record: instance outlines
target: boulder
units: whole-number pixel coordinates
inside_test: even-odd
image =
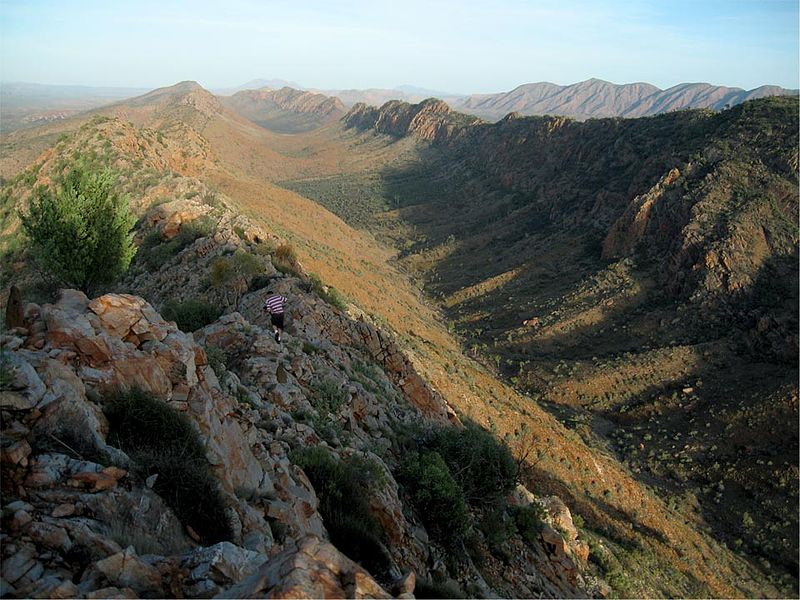
[[[135,327],[135,335],[148,334],[159,341],[167,335],[167,324],[149,304],[141,298],[126,294],[107,294],[88,302],[88,308],[98,316],[103,330],[115,337],[122,340],[126,339]],[[149,309],[145,315],[145,309]]]
[[[112,555],[94,564],[93,568],[100,572],[113,585],[117,587],[128,587],[138,593],[147,592],[151,594],[159,594],[163,596],[162,577],[158,570],[144,562],[137,556],[133,547],[129,547],[123,551]]]
[[[558,496],[549,496],[539,500],[551,516],[554,526],[564,533],[569,541],[578,539],[578,531],[573,522],[570,511],[564,502]]]
[[[285,598],[392,598],[389,594],[362,568],[342,554],[332,545],[312,536],[299,539],[297,546],[287,549],[273,557],[245,580],[217,594],[216,598],[254,598],[258,597]]]
[[[0,391],[0,408],[8,410],[29,410],[35,407],[45,394],[46,388],[38,374],[21,352],[14,352],[5,354],[6,365],[3,367],[11,372],[12,378],[7,390]]]
[[[228,542],[221,542],[211,546],[197,549],[184,557],[180,566],[188,571],[188,579],[192,582],[200,582],[209,579],[219,585],[230,585],[238,582],[253,574],[263,564],[269,559],[266,555],[245,549]]]

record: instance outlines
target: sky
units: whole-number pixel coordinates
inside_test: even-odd
[[[190,1],[146,0],[0,0],[0,81],[153,88],[193,79],[210,89],[235,86],[256,78],[284,78],[315,89],[390,88],[404,84],[453,93],[486,93],[510,90],[523,83],[546,81],[564,85],[594,77],[617,83],[648,82],[663,88],[684,82],[705,82],[749,89],[765,84],[799,88],[798,0],[538,0],[342,0],[194,0]]]

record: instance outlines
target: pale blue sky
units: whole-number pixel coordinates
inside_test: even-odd
[[[222,1],[0,0],[0,80],[61,84],[156,87],[191,78],[210,88],[236,85],[255,78],[283,78],[316,88],[392,87],[405,84],[462,93],[503,91],[524,83],[543,81],[567,84],[594,77],[618,83],[645,81],[663,88],[682,82],[704,82],[749,88],[768,83],[798,88],[798,0],[647,0],[581,1],[466,0],[458,1],[415,0],[289,1],[226,0]]]

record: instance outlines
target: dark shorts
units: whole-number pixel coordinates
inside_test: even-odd
[[[284,329],[284,313],[277,314],[272,312],[271,317],[271,321],[272,325],[280,329]]]

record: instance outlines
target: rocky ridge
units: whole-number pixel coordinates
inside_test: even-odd
[[[294,89],[289,87],[284,87],[277,90],[266,88],[254,90],[246,90],[238,92],[229,98],[223,99],[223,102],[234,106],[246,102],[256,103],[261,102],[273,103],[279,108],[300,113],[313,113],[319,116],[337,118],[342,117],[347,110],[338,98],[323,95]]]
[[[111,293],[91,300],[77,290],[63,290],[56,304],[25,305],[22,325],[1,337],[6,381],[0,395],[2,415],[3,555],[2,594],[17,597],[265,597],[412,597],[415,576],[431,580],[442,570],[441,551],[403,499],[390,467],[397,461],[393,439],[400,423],[424,423],[458,428],[459,418],[424,380],[388,335],[367,322],[353,319],[303,289],[303,279],[277,273],[266,255],[263,265],[273,289],[292,298],[289,332],[281,345],[274,341],[261,308],[267,289],[248,292],[234,311],[192,334],[182,332],[139,296]],[[134,385],[186,416],[200,435],[231,522],[232,539],[208,544],[176,516],[125,452],[109,443],[109,422],[104,413],[109,396]],[[371,509],[385,531],[394,580],[378,580],[331,545],[313,485],[291,458],[292,449],[322,446],[341,461],[358,454],[382,469],[381,486],[369,498]],[[537,504],[550,515],[536,547],[517,542],[519,555],[504,575],[510,593],[581,596],[598,584],[583,580],[579,567],[589,554],[571,522],[568,509],[558,499],[538,499],[522,487],[510,501],[520,505]],[[248,242],[233,231],[224,214],[214,238],[195,240],[178,258],[195,257],[196,264],[167,263],[159,274],[179,281],[182,290],[197,291],[194,283],[174,276],[185,269],[196,271],[232,246],[248,247]],[[192,207],[179,203],[153,207],[147,221],[154,228],[191,223]],[[320,381],[339,389],[345,400],[335,414],[325,415],[315,398]],[[470,565],[457,576],[459,584],[492,593],[480,571]],[[133,275],[127,285],[147,290],[160,279]],[[210,365],[209,350],[224,356],[225,366]],[[267,234],[249,227],[251,238],[269,239]]]
[[[221,97],[221,102],[230,109],[265,128],[281,132],[293,132],[309,130],[339,119],[347,112],[339,98],[284,87],[276,90],[268,88],[240,91],[229,97]]]
[[[669,542],[669,547],[667,551],[671,553],[675,551],[682,556],[690,556],[693,548],[699,549],[703,556],[722,555],[728,556],[727,551],[718,546],[706,546],[704,541],[692,536],[690,531],[679,528],[670,530],[665,539],[659,534],[653,536],[652,531],[649,527],[653,522],[643,520],[638,512],[638,501],[642,499],[644,507],[644,499],[639,496],[640,492],[639,488],[628,486],[623,489],[617,488],[625,498],[632,498],[633,500],[623,507],[617,502],[617,496],[616,492],[609,501],[612,506],[607,505],[605,493],[596,504],[600,512],[592,512],[592,507],[587,505],[583,498],[581,490],[584,485],[588,486],[591,477],[591,485],[594,486],[596,477],[594,471],[590,468],[591,473],[582,480],[580,475],[576,478],[569,479],[570,484],[559,487],[550,487],[548,493],[556,493],[569,500],[570,506],[574,506],[584,517],[588,517],[587,522],[588,527],[581,529],[581,536],[592,535],[592,528],[596,527],[594,518],[604,518],[608,516],[620,519],[624,524],[624,528],[627,532],[628,522],[632,523],[635,529],[645,533],[646,539],[640,537],[630,542],[635,543],[646,542],[650,539],[660,538]],[[172,207],[165,204],[163,211],[159,210],[158,215],[154,214],[152,223],[164,224],[162,232],[165,238],[173,236],[169,243],[174,242],[176,238],[181,237],[180,232],[191,228],[190,214],[196,202],[202,209],[201,214],[208,214],[207,208],[218,201],[227,202],[226,198],[213,195],[206,199],[206,193],[211,191],[197,181],[193,181],[189,178],[179,178],[156,185],[161,191],[157,194],[151,195],[152,183],[144,187],[144,192],[148,197],[147,202],[162,202],[171,200],[177,195],[185,198],[179,201],[180,211],[187,214],[173,219],[170,215]],[[202,268],[194,266],[194,248],[190,246],[175,254],[168,255],[164,267],[163,273],[159,272],[160,286],[154,286],[145,293],[144,286],[149,279],[147,273],[138,269],[134,275],[137,279],[127,291],[137,295],[144,295],[151,303],[160,304],[159,288],[162,286],[169,289],[173,296],[176,292],[180,295],[181,286],[175,285],[170,277],[170,273],[174,275],[174,279],[179,279],[183,281],[189,280],[189,296],[197,290],[202,291],[204,297],[214,298],[216,293],[214,288],[206,289],[202,276],[203,272],[207,265]],[[557,444],[557,451],[550,451],[554,458],[562,463],[566,460],[566,470],[572,473],[576,471],[573,467],[579,463],[581,458],[588,460],[586,455],[575,457],[572,451],[580,445],[580,441],[565,434],[572,433],[558,430],[555,439],[547,438],[547,442]],[[250,231],[245,224],[228,219],[222,226],[224,233],[220,239],[226,249],[224,252],[234,251],[239,248],[237,240],[244,237],[250,242],[257,242],[256,238],[250,235]],[[538,410],[535,405],[521,404],[513,408],[504,404],[503,413],[495,413],[495,418],[503,418],[506,414],[513,415],[502,421],[501,430],[507,433],[516,435],[516,428],[519,422],[517,418],[524,423],[526,422],[524,415],[528,415],[528,409]],[[449,393],[448,398],[455,402],[460,402],[461,408],[474,416],[473,408],[470,406],[471,396],[467,391],[466,400],[462,401],[453,395],[452,390],[447,388],[446,377],[443,375],[437,379],[437,374],[435,373],[436,363],[432,372],[430,364],[424,365],[429,376],[440,384],[443,390],[447,389]],[[670,587],[666,580],[661,579],[664,583],[659,582],[659,586],[647,588],[652,590],[659,589],[680,589],[680,592],[671,591],[671,594],[686,595],[692,595],[694,588],[690,586]],[[625,549],[630,548],[627,535],[625,535],[626,545],[621,549],[615,546],[612,541],[607,538],[602,543],[621,559],[625,554]],[[474,401],[476,407],[482,404],[480,396],[488,398],[488,404],[492,403],[490,396],[494,396],[496,402],[495,389],[483,388]],[[735,578],[726,576],[724,562],[717,566],[715,562],[713,566],[707,565],[707,569],[715,571],[720,567],[721,578],[730,582]],[[202,252],[207,252],[209,248],[213,249],[217,245],[206,239],[200,241],[198,255]],[[614,471],[614,466],[609,464],[602,456],[596,456],[607,476],[610,469]],[[452,216],[453,220],[458,221],[464,212],[463,210],[449,211],[442,213]],[[633,573],[639,573],[639,567],[626,564],[623,569],[633,577]],[[747,566],[737,562],[734,573],[743,574],[747,572]],[[538,478],[529,483],[532,489],[539,489],[541,482]],[[702,570],[691,573],[696,577],[692,581],[704,581],[703,575],[698,575]],[[482,418],[481,422],[486,423],[487,427],[491,426],[495,422],[490,415],[488,422]],[[667,512],[666,506],[659,503],[656,510]],[[313,269],[327,274],[317,262]],[[703,564],[703,560],[687,560],[686,563]],[[493,209],[494,203],[483,203],[485,209]],[[117,142],[111,130],[106,137],[110,137],[112,142]],[[462,167],[456,163],[452,171],[458,172]],[[137,174],[145,177],[150,178],[150,174],[146,172],[141,172]],[[446,373],[452,373],[445,362],[443,368]],[[657,533],[661,531],[660,525],[652,525]],[[478,189],[478,193],[474,194],[476,198],[482,198]],[[224,304],[224,299],[217,297],[219,303]],[[645,546],[647,554],[651,551],[650,546]],[[94,146],[94,142],[89,139],[88,146]],[[601,467],[594,463],[599,474]],[[273,238],[270,234],[267,238],[270,242]],[[137,193],[134,198],[138,199],[141,193]],[[706,570],[704,575],[710,575],[710,571]],[[699,558],[699,553],[694,553],[695,558]],[[70,144],[73,149],[77,149],[74,144]],[[184,274],[188,272],[192,274],[188,277]],[[769,596],[773,592],[763,592]],[[572,178],[573,174],[569,173],[567,177]],[[514,251],[518,252],[519,248],[515,246]],[[716,593],[735,593],[729,591]],[[259,239],[266,239],[259,234]],[[679,544],[682,539],[685,545]],[[715,588],[718,589],[734,589],[732,588]],[[465,197],[472,195],[470,191]],[[245,290],[249,287],[245,282]],[[592,537],[588,537],[589,541],[593,541]],[[216,232],[212,237],[217,238]],[[145,129],[141,133],[148,133]],[[475,252],[475,256],[479,256],[479,253]],[[593,553],[598,552],[595,547]],[[183,222],[187,221],[185,228]],[[754,516],[759,520],[759,515]],[[619,577],[614,579],[619,582]],[[612,169],[607,173],[613,173]],[[459,271],[464,272],[463,267]],[[338,286],[340,280],[336,280]],[[479,412],[477,418],[481,418]],[[553,434],[549,430],[548,435]],[[623,143],[622,149],[626,148]],[[349,288],[348,293],[353,291]],[[678,570],[683,567],[677,566]],[[569,161],[563,164],[568,165]],[[595,544],[599,543],[594,539]],[[736,580],[741,581],[737,576]],[[523,122],[528,120],[518,120]],[[100,139],[100,144],[104,141]],[[167,139],[168,144],[171,139]],[[588,461],[590,466],[592,461]],[[726,485],[730,483],[726,480]],[[770,554],[771,562],[773,558]],[[673,576],[668,574],[668,578]],[[454,377],[459,376],[455,373]],[[660,587],[664,585],[669,587]],[[742,587],[737,589],[746,589]],[[582,151],[586,151],[585,147]]]
[[[343,119],[347,126],[363,129],[372,128],[379,132],[398,137],[409,135],[428,141],[444,141],[450,139],[461,126],[479,123],[479,119],[456,113],[443,101],[431,98],[416,104],[410,104],[396,100],[390,101],[378,108],[359,103],[353,106]]]

